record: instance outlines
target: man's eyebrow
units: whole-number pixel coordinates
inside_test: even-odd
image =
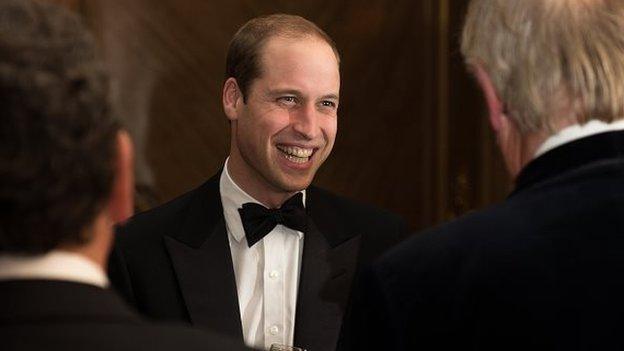
[[[289,95],[303,96],[303,94],[299,91],[295,89],[275,89],[273,90],[268,90],[268,93],[270,96]],[[323,95],[320,99],[321,100],[325,100],[329,99],[334,100],[339,100],[339,95],[334,93],[330,93],[332,94]]]
[[[323,99],[328,99],[339,100],[339,95],[337,94],[327,94],[329,95],[324,95],[324,96],[320,98]]]
[[[302,95],[300,91],[293,89],[277,89],[273,90],[269,90],[268,93],[271,95],[279,95],[283,94],[294,95]]]

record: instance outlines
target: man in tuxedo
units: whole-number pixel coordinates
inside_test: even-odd
[[[132,146],[127,133],[122,130],[109,110],[107,78],[94,54],[94,43],[77,17],[57,6],[25,0],[3,0],[0,4],[0,107],[2,111],[0,127],[0,337],[3,350],[244,350],[243,344],[182,327],[147,324],[128,308],[110,288],[104,269],[113,239],[113,223],[128,218],[132,208]]]
[[[352,284],[362,263],[370,261],[384,249],[399,241],[406,232],[404,222],[395,216],[351,201],[310,185],[315,173],[331,152],[336,134],[340,81],[338,52],[331,38],[313,23],[298,16],[278,14],[253,19],[239,29],[229,47],[222,98],[224,110],[231,127],[230,153],[222,170],[198,188],[162,206],[136,216],[118,231],[109,274],[114,284],[130,302],[146,315],[161,320],[182,320],[200,328],[207,327],[244,339],[247,344],[266,349],[275,344],[300,347],[310,350],[331,350],[335,347]]]
[[[489,112],[489,119],[510,174],[515,178],[515,189],[504,202],[416,235],[384,255],[364,277],[342,337],[341,349],[438,350],[600,350],[624,348],[624,254],[624,35],[624,3],[620,0],[473,0],[470,4],[463,32],[462,51],[484,94]]]

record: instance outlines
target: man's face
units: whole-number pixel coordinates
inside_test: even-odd
[[[261,197],[267,192],[275,194],[296,192],[308,187],[318,169],[330,154],[333,146],[337,129],[337,111],[339,99],[340,78],[338,64],[335,54],[328,44],[318,38],[291,39],[276,37],[268,40],[261,51],[260,76],[250,84],[244,104],[239,101],[233,121],[231,158],[235,180],[250,188],[244,190]]]

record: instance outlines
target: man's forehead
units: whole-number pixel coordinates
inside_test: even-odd
[[[304,96],[308,93],[299,89],[290,87],[286,85],[285,87],[277,86],[269,86],[265,87],[263,91],[265,95],[272,96],[276,96],[274,97],[285,95],[297,95]],[[339,91],[331,91],[327,91],[322,93],[320,98],[325,99],[339,100]]]
[[[339,67],[332,49],[324,40],[310,36],[303,39],[285,38],[275,37],[265,44],[258,61],[259,75],[251,82],[251,86],[261,89],[258,92],[264,95],[273,95],[277,92],[289,92],[304,96],[338,96],[340,87],[340,78]]]
[[[319,47],[332,52],[336,67],[339,67],[339,61],[333,47],[322,38],[316,35],[310,34],[300,34],[298,35],[274,35],[266,40],[258,51],[259,54],[257,60],[260,73],[262,73],[266,68],[275,63],[279,63],[281,61],[273,61],[273,57],[267,58],[270,56],[277,56],[286,52],[287,48],[306,46],[311,48],[319,48]]]

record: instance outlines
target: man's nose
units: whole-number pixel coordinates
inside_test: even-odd
[[[298,110],[291,115],[291,122],[294,130],[299,134],[307,139],[315,139],[319,132],[318,123],[318,116],[319,112],[314,104],[308,103]]]

